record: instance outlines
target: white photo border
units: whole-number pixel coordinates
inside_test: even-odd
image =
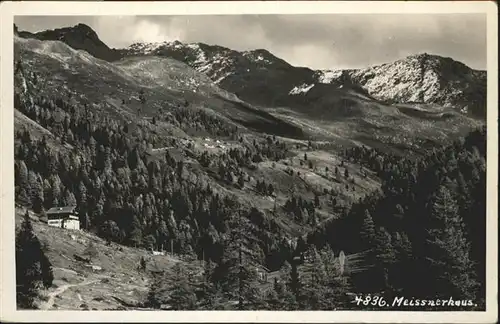
[[[174,2],[141,1],[127,2],[18,1],[0,3],[1,16],[0,93],[0,240],[0,320],[22,322],[216,322],[282,322],[301,323],[358,322],[399,322],[424,323],[451,322],[468,323],[494,323],[498,320],[497,289],[498,280],[497,257],[498,234],[497,230],[498,214],[497,191],[498,181],[498,61],[498,20],[496,3],[488,1],[206,1],[182,1]],[[180,15],[305,14],[348,14],[439,14],[484,13],[487,17],[487,226],[487,263],[486,312],[439,312],[373,311],[141,311],[16,311],[15,292],[14,245],[15,229],[14,212],[14,163],[13,54],[13,30],[14,16],[29,15],[47,16],[76,15],[124,16],[131,15]]]

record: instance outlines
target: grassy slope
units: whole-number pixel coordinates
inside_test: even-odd
[[[39,91],[46,96],[71,94],[75,101],[100,103],[92,109],[103,109],[116,118],[133,122],[139,120],[137,112],[141,105],[138,99],[139,90],[144,89],[148,102],[143,119],[160,137],[184,138],[174,150],[184,159],[190,172],[206,179],[214,189],[223,193],[235,195],[244,203],[265,210],[270,217],[274,204],[274,198],[258,195],[254,189],[257,179],[272,183],[277,193],[278,206],[283,204],[294,193],[313,200],[314,192],[322,193],[324,189],[336,189],[340,205],[356,201],[362,196],[380,187],[380,180],[370,172],[366,178],[361,175],[358,164],[345,162],[355,185],[343,177],[343,168],[339,178],[334,176],[334,168],[342,162],[337,150],[345,146],[364,144],[402,152],[398,145],[403,144],[408,148],[408,144],[416,139],[424,144],[442,140],[450,135],[462,132],[477,122],[452,112],[429,106],[417,107],[411,105],[389,106],[376,102],[357,93],[338,90],[324,97],[315,92],[300,99],[306,103],[311,98],[311,111],[292,110],[288,108],[274,108],[262,110],[239,101],[184,64],[164,58],[128,58],[113,64],[98,60],[83,52],[77,52],[59,42],[43,42],[16,38],[16,56],[22,57],[25,70],[38,73],[38,82],[34,91]],[[123,247],[123,251],[107,246],[96,236],[82,232],[75,233],[76,241],[69,235],[60,235],[62,230],[48,227],[35,221],[35,230],[41,239],[49,245],[49,256],[55,267],[57,296],[53,306],[51,298],[43,305],[62,309],[80,309],[84,307],[100,309],[124,306],[112,296],[125,300],[141,300],[146,292],[149,279],[135,271],[140,256],[146,251]],[[262,138],[261,132],[274,133],[293,147],[294,157],[273,163],[268,161],[260,163],[257,170],[246,170],[252,179],[241,189],[220,182],[194,160],[187,158],[187,142],[195,143],[191,151],[207,151],[205,137],[190,136],[177,126],[162,122],[152,125],[146,121],[157,109],[182,104],[187,98],[193,109],[203,109],[231,121],[246,131],[245,139]],[[102,272],[93,272],[72,259],[73,253],[82,253],[88,240],[94,240],[101,253],[96,263],[104,268]],[[36,137],[46,134],[52,146],[61,149],[60,142],[46,130],[16,110],[15,116],[16,128],[24,126]],[[312,229],[307,225],[299,225],[282,213],[275,216],[290,235],[301,235]],[[317,210],[320,222],[336,215],[327,196],[320,195],[321,208]],[[158,267],[169,269],[176,259],[157,256]],[[307,141],[296,134],[298,130],[312,136],[316,149],[307,149]],[[316,167],[311,170],[305,162],[300,164],[305,152]],[[225,148],[241,146],[238,142],[224,141]],[[212,153],[225,154],[223,148],[212,148]],[[283,171],[287,168],[294,169],[293,177]],[[330,104],[333,110],[323,111]],[[323,101],[315,107],[314,102]],[[350,189],[344,190],[347,183]]]
[[[41,310],[149,310],[141,305],[145,301],[154,271],[164,270],[168,279],[169,274],[174,275],[173,268],[176,263],[181,262],[187,267],[188,271],[196,277],[203,274],[203,266],[201,262],[196,260],[187,260],[177,255],[154,256],[149,252],[142,249],[123,246],[113,243],[109,247],[104,240],[89,232],[56,228],[48,226],[45,222],[36,215],[30,212],[34,230],[41,243],[46,246],[46,254],[53,266],[54,281],[52,287],[41,292],[40,298],[35,302]],[[355,272],[363,271],[363,253],[346,256],[345,276]],[[75,255],[84,256],[84,252],[91,240],[99,253],[89,264],[75,259]],[[280,270],[269,274],[267,283],[261,282],[259,288],[262,292],[270,290],[275,277],[279,278]],[[24,208],[16,208],[15,222],[17,229],[20,225],[26,212]],[[138,271],[137,267],[141,257],[145,257],[147,261],[147,267],[146,272]],[[304,273],[303,280],[307,280],[307,275],[310,271],[309,266],[299,266],[299,272]],[[338,257],[334,261],[334,266],[339,268]],[[97,270],[92,270],[92,265],[101,267]],[[172,282],[164,281],[167,288]]]
[[[460,115],[450,110],[426,106],[418,107],[409,105],[393,106],[385,105],[351,89],[313,87],[308,93],[295,96],[297,104],[309,104],[309,111],[292,110],[288,108],[275,108],[262,110],[240,101],[233,95],[219,88],[206,76],[197,72],[183,63],[163,57],[128,57],[114,63],[99,60],[82,51],[76,51],[63,43],[54,41],[42,41],[15,37],[15,54],[21,58],[26,71],[36,72],[38,80],[34,91],[39,91],[45,96],[71,94],[74,100],[100,103],[91,109],[103,109],[116,118],[136,123],[138,109],[142,106],[138,99],[139,90],[144,90],[147,98],[146,113],[139,115],[149,121],[148,116],[154,115],[157,108],[183,104],[186,98],[191,102],[190,109],[201,109],[225,119],[253,134],[247,136],[259,138],[263,130],[283,136],[279,140],[303,147],[294,150],[295,157],[274,163],[266,162],[260,163],[257,170],[246,170],[252,179],[242,190],[220,183],[195,161],[187,158],[187,141],[181,142],[178,148],[180,156],[192,163],[190,167],[215,185],[220,191],[238,196],[242,202],[270,211],[274,205],[274,199],[256,194],[254,187],[257,179],[264,179],[276,187],[278,203],[282,204],[291,194],[291,190],[312,200],[314,192],[333,189],[340,193],[338,198],[344,202],[351,202],[379,187],[379,180],[370,173],[366,179],[359,172],[359,166],[347,164],[355,184],[348,183],[347,179],[333,177],[333,171],[340,163],[338,149],[353,145],[365,144],[401,153],[430,143],[441,142],[448,137],[462,132],[478,122]],[[144,121],[161,139],[171,136],[183,138],[196,144],[190,151],[207,151],[203,138],[190,136],[177,126],[162,122],[153,125]],[[335,216],[327,198],[321,197],[322,208],[317,211],[322,219]],[[292,139],[302,132],[311,137],[320,148],[311,151],[306,149],[304,139]],[[303,232],[303,228],[284,216],[282,222],[294,233]],[[315,165],[316,170],[298,164],[306,152]],[[25,116],[16,112],[16,127],[21,124],[30,125],[34,123]],[[227,148],[241,146],[236,142],[224,142]],[[225,149],[214,148],[209,151],[224,155]],[[283,171],[288,167],[295,171],[292,177]],[[325,167],[329,168],[329,174],[325,174]],[[344,190],[347,183],[351,190]],[[34,131],[41,127],[29,127]]]
[[[363,144],[369,146],[391,151],[398,147],[406,151],[418,151],[433,144],[441,144],[445,141],[463,135],[472,128],[485,124],[480,120],[468,117],[458,112],[452,107],[445,108],[431,105],[390,105],[375,101],[350,90],[314,93],[315,86],[308,93],[296,96],[303,102],[310,102],[308,109],[294,110],[287,108],[271,109],[272,113],[281,118],[301,127],[315,139],[328,141],[338,147]]]
[[[60,139],[54,136],[52,133],[35,122],[18,110],[16,108],[14,111],[14,128],[16,131],[20,129],[27,130],[33,138],[40,138],[45,137],[49,145],[56,150],[60,150],[67,151],[72,149],[72,145],[68,144],[61,145]]]
[[[41,309],[54,309],[69,310],[89,308],[98,310],[119,308],[125,306],[115,298],[131,304],[143,301],[146,296],[150,279],[150,274],[137,271],[137,267],[142,256],[147,258],[147,272],[160,269],[170,271],[176,262],[185,262],[195,272],[201,272],[201,264],[197,261],[182,261],[178,258],[169,255],[163,256],[153,256],[148,251],[118,245],[114,243],[108,247],[104,240],[88,232],[63,229],[50,227],[34,215],[33,224],[35,233],[42,243],[48,246],[47,254],[54,268],[54,277],[53,287],[43,293],[46,297],[39,301]],[[87,267],[84,262],[77,261],[74,257],[75,254],[82,256],[90,240],[99,252],[98,256],[91,261],[93,265],[100,266],[102,270],[92,271],[92,267]],[[16,226],[20,225],[25,209],[16,208]],[[50,299],[50,295],[55,295],[53,305]],[[135,308],[130,305],[125,308]]]
[[[122,99],[128,99],[144,88],[148,101],[147,107],[173,103],[168,96],[173,96],[177,102],[182,102],[186,94],[199,99],[207,99],[209,107],[197,107],[195,103],[193,109],[199,108],[221,115],[227,115],[233,120],[244,121],[252,128],[266,128],[272,131],[280,125],[286,134],[289,128],[277,117],[244,103],[236,103],[230,95],[219,89],[206,77],[199,74],[185,65],[168,59],[149,57],[150,61],[145,58],[128,58],[118,62],[114,65],[94,58],[83,52],[76,51],[59,42],[43,42],[36,40],[16,38],[16,54],[22,57],[25,70],[36,72],[38,76],[37,90],[47,96],[64,93],[71,93],[74,99],[84,98],[94,102],[100,102],[100,107],[95,106],[91,109],[104,109],[117,118],[132,121],[137,121],[136,111],[140,103],[135,99],[122,104]],[[261,163],[258,170],[249,172],[255,179],[242,190],[231,187],[218,186],[224,191],[235,194],[253,205],[271,209],[274,204],[269,197],[258,196],[252,188],[257,178],[263,178],[278,185],[278,200],[283,201],[289,196],[288,183],[294,183],[298,179],[289,176],[282,171],[285,161],[276,163],[276,169],[269,163]],[[203,139],[186,135],[180,128],[161,122],[156,125],[146,124],[162,137],[172,136],[186,138],[198,143],[194,150],[205,150]],[[311,197],[310,186],[322,185],[327,188],[341,185],[333,184],[329,185],[321,176],[313,176],[313,171],[296,166],[291,167],[305,175],[303,189],[296,192]],[[333,170],[337,159],[334,153],[319,150],[316,154],[325,156],[323,164]],[[184,157],[187,148],[179,143],[179,149]],[[295,143],[305,143],[284,137],[279,139]],[[147,67],[143,74],[137,68],[138,63],[141,67]],[[239,143],[226,143],[226,147],[239,146]],[[200,88],[206,93],[202,96],[195,91]],[[191,161],[195,168],[201,169],[196,161]],[[23,117],[27,124],[34,123],[25,116]],[[222,149],[213,149],[214,152],[224,153]],[[297,157],[303,156],[303,152],[296,151]],[[257,132],[252,136],[261,137]],[[358,195],[353,195],[352,199],[357,199]],[[369,190],[371,185],[365,189]]]

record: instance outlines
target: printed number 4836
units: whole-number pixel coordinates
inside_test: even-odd
[[[372,296],[359,297],[361,296],[356,296],[353,302],[354,303],[358,306],[360,305],[369,306],[377,306],[382,307],[387,306],[387,302],[385,301],[383,297],[376,296],[370,297]]]

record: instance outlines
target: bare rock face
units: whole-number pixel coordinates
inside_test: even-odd
[[[48,30],[36,33],[31,33],[23,31],[19,32],[19,36],[26,38],[35,38],[41,40],[53,40],[62,41],[74,49],[79,50],[84,50],[93,56],[97,58],[109,61],[117,60],[121,57],[119,52],[114,49],[110,49],[105,43],[101,41],[96,32],[92,28],[85,24],[80,23],[80,24],[70,27],[60,28],[52,30]]]
[[[417,103],[434,104],[447,107],[453,107],[464,112],[469,112],[477,116],[483,116],[486,108],[486,72],[472,69],[462,63],[449,58],[424,53],[409,56],[401,60],[364,69],[336,71],[325,71],[319,74],[318,79],[322,82],[328,83],[339,82],[356,84],[364,89],[372,96],[380,100],[393,103]]]
[[[397,61],[362,69],[340,70],[314,70],[307,68],[293,66],[264,49],[240,52],[220,46],[201,43],[184,44],[178,41],[154,43],[135,43],[124,49],[112,49],[100,40],[96,32],[84,23],[75,26],[33,33],[15,30],[19,37],[62,41],[74,49],[83,50],[97,58],[108,61],[116,61],[126,57],[151,55],[170,58],[179,61],[204,74],[221,88],[252,104],[266,107],[285,106],[303,109],[312,102],[317,109],[322,110],[328,109],[339,100],[332,98],[332,93],[339,89],[346,89],[389,103],[423,103],[455,108],[460,111],[484,118],[486,109],[486,71],[475,70],[453,59],[425,53],[413,55]]]

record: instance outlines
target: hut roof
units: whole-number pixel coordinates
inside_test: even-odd
[[[75,213],[76,211],[76,206],[66,206],[64,207],[54,207],[50,208],[47,212],[47,214],[60,214]]]

